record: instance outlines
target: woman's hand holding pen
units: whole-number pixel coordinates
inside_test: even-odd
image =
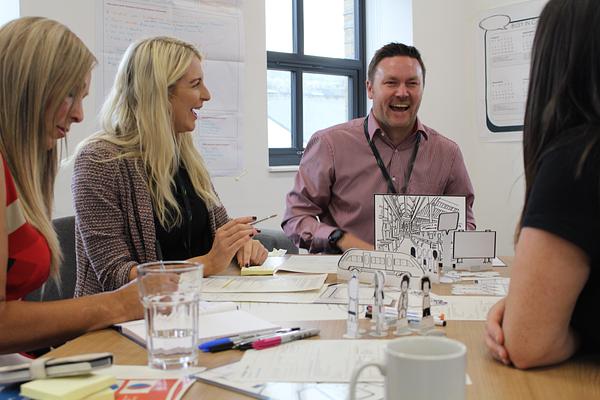
[[[204,256],[198,257],[198,261],[203,262],[205,266],[204,275],[210,275],[222,271],[230,264],[234,256],[248,243],[252,241],[252,238],[258,231],[250,224],[257,218],[253,217],[239,217],[231,220],[222,226],[216,231],[213,245],[209,253]]]

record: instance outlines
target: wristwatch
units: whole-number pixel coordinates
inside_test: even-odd
[[[341,229],[338,228],[331,232],[331,233],[328,237],[328,241],[330,246],[335,249],[340,250],[341,250],[337,245],[338,241],[342,238],[345,233],[345,231]]]

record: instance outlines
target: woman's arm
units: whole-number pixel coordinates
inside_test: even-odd
[[[517,246],[509,291],[505,301],[505,309],[501,321],[505,347],[508,357],[517,368],[528,368],[558,363],[572,356],[577,348],[577,338],[569,325],[576,302],[588,278],[590,271],[589,258],[581,248],[555,235],[539,229],[531,228],[523,228]]]
[[[86,332],[108,327],[116,323],[143,318],[143,309],[140,302],[136,282],[132,282],[116,291],[66,300],[47,302],[5,301],[6,280],[0,281],[0,353],[7,353],[37,349],[58,344],[74,338]],[[6,269],[6,262],[0,267],[5,273]]]
[[[142,318],[144,312],[138,299],[138,292],[135,283],[116,291],[93,296],[61,301],[45,302],[6,301],[7,268],[8,254],[8,234],[6,230],[6,197],[4,168],[0,158],[0,346],[0,353],[6,353],[31,350],[64,342],[85,332],[110,326],[115,323]]]

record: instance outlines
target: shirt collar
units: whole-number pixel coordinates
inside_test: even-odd
[[[374,140],[373,139],[376,133],[380,131],[383,132],[378,122],[374,116],[371,108],[368,117],[368,132],[370,140]],[[417,116],[416,123],[416,127],[415,131],[411,135],[411,136],[419,132],[420,132],[423,139],[427,140],[428,136],[424,126],[421,122]]]

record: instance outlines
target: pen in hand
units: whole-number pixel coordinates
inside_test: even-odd
[[[277,215],[278,214],[275,214],[268,216],[257,220],[250,223],[250,225],[254,225],[259,223],[276,217]]]

